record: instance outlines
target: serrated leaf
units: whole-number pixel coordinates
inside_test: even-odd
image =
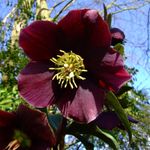
[[[82,134],[86,134],[95,136],[101,139],[105,142],[111,147],[115,150],[117,150],[119,146],[116,140],[112,135],[107,132],[103,130],[102,130],[95,125],[97,124],[81,124],[74,122],[66,129],[66,133],[69,134],[70,134],[74,135],[75,133]]]
[[[117,98],[114,94],[113,92],[109,91],[106,96],[107,102],[107,103],[113,107],[116,113],[124,126],[128,133],[129,137],[129,141],[131,141],[132,137],[132,135],[129,121],[124,111],[124,110],[119,102]]]

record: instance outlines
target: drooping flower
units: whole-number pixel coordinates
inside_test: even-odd
[[[24,51],[31,60],[18,76],[19,93],[32,105],[38,107],[45,107],[49,105],[56,104],[64,116],[72,118],[77,121],[82,122],[89,122],[95,119],[101,111],[104,103],[105,91],[99,85],[99,80],[102,80],[116,90],[118,90],[121,85],[130,79],[128,72],[124,69],[122,57],[115,51],[110,48],[111,40],[111,35],[108,27],[96,10],[82,9],[84,10],[75,10],[71,11],[62,19],[57,24],[47,21],[36,21],[21,31],[19,42]]]
[[[16,112],[10,112],[0,111],[0,150],[26,150],[46,150],[54,145],[56,141],[54,134],[50,126],[49,126],[47,118],[45,114],[37,110],[33,110],[21,104]]]
[[[114,111],[109,111],[111,112],[102,112],[92,123],[96,124],[99,128],[110,130],[115,129],[113,128],[118,128],[125,129],[117,115]],[[128,116],[128,120],[132,123],[138,123],[138,121],[134,119],[130,116]]]
[[[125,38],[125,35],[123,31],[118,28],[111,28],[110,31],[112,36],[112,40],[111,45],[115,46],[115,45],[119,43],[122,44]]]

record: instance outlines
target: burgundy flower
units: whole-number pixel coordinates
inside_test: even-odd
[[[111,28],[110,31],[112,36],[112,40],[111,45],[113,45],[113,46],[119,43],[121,43],[122,44],[125,38],[125,35],[123,31],[117,28]]]
[[[20,106],[16,112],[8,112],[0,111],[0,150],[9,149],[14,149],[18,147],[18,150],[27,150],[25,149],[32,150],[46,150],[51,147],[55,144],[55,137],[53,132],[51,128],[48,123],[47,118],[45,114],[39,111],[30,109],[23,105],[20,105]]]
[[[96,118],[97,119],[93,121],[93,123],[98,125],[98,127],[104,129],[111,130],[118,127],[118,128],[125,129],[121,122],[116,113],[112,111],[113,112],[103,112]],[[138,123],[138,121],[134,119],[130,116],[128,116],[128,120],[132,123]]]
[[[131,77],[127,71],[125,70],[124,65],[123,59],[121,55],[116,51],[113,49],[109,49],[109,50],[106,54],[101,62],[100,66],[99,67],[99,74],[97,74],[98,78],[102,80],[104,82],[110,87],[114,90],[112,91],[118,91],[120,87],[124,85]]]
[[[61,111],[64,117],[70,117],[80,122],[89,122],[95,119],[101,111],[104,102],[105,92],[99,85],[99,80],[102,80],[111,86],[116,90],[125,82],[130,79],[130,75],[124,70],[122,57],[116,52],[110,49],[111,37],[109,29],[107,25],[95,10],[82,9],[84,10],[74,10],[70,12],[61,20],[57,24],[47,21],[36,21],[21,31],[19,42],[24,51],[31,60],[18,76],[19,93],[32,105],[38,107],[45,107],[49,105],[56,104]],[[58,81],[63,85],[64,80],[60,77],[69,72],[68,78],[64,81],[69,84],[65,87],[61,87]],[[57,60],[51,57],[56,57],[56,54],[61,54],[59,50],[63,50],[64,55],[62,56],[58,56]],[[60,73],[53,69],[56,67],[49,59],[53,60],[53,62],[57,64],[57,69],[63,71]],[[70,62],[69,67],[67,63],[63,63],[66,61]],[[69,88],[72,84],[76,88]],[[74,64],[69,61],[74,62],[74,56],[76,60]],[[83,71],[81,75],[80,75],[79,71]],[[58,64],[62,64],[61,68]],[[70,72],[73,67],[74,70]],[[71,57],[71,60],[67,59]],[[104,72],[104,75],[100,74]],[[76,78],[74,79],[74,74]],[[85,69],[82,67],[85,66]],[[66,58],[64,58],[65,54]]]

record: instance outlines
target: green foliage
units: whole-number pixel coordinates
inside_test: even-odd
[[[17,82],[17,78],[18,74],[20,71],[24,66],[27,62],[27,60],[26,58],[19,48],[15,46],[12,47],[9,42],[6,43],[7,49],[8,50],[2,49],[1,48],[0,55],[0,72],[1,76],[0,91],[0,108],[4,110],[14,110],[18,106],[21,101],[21,99],[18,95]]]
[[[128,132],[129,136],[129,141],[133,140],[132,139],[132,134],[130,126],[130,124],[126,115],[123,108],[122,107],[119,102],[117,98],[113,93],[114,92],[109,91],[106,96],[107,101],[107,105],[108,104],[113,107],[116,113],[124,126]]]
[[[119,146],[115,138],[107,131],[103,130],[99,128],[94,124],[81,124],[74,122],[71,125],[70,124],[66,130],[66,133],[69,134],[76,136],[78,139],[78,134],[83,134],[92,135],[97,137],[107,143],[111,147],[115,150],[116,150],[120,147]]]
[[[0,109],[3,110],[11,111],[16,109],[21,102],[21,101],[18,96],[18,93],[17,86],[9,87],[10,88],[6,87],[0,86]]]
[[[106,4],[103,4],[104,14],[104,19],[107,23],[109,27],[110,28],[111,28],[112,16],[112,14],[110,12],[108,15],[107,9],[105,5]]]

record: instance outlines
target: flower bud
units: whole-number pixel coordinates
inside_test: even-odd
[[[117,28],[111,28],[110,30],[112,37],[111,45],[114,46],[119,43],[121,43],[122,44],[125,38],[125,35],[123,31]]]

